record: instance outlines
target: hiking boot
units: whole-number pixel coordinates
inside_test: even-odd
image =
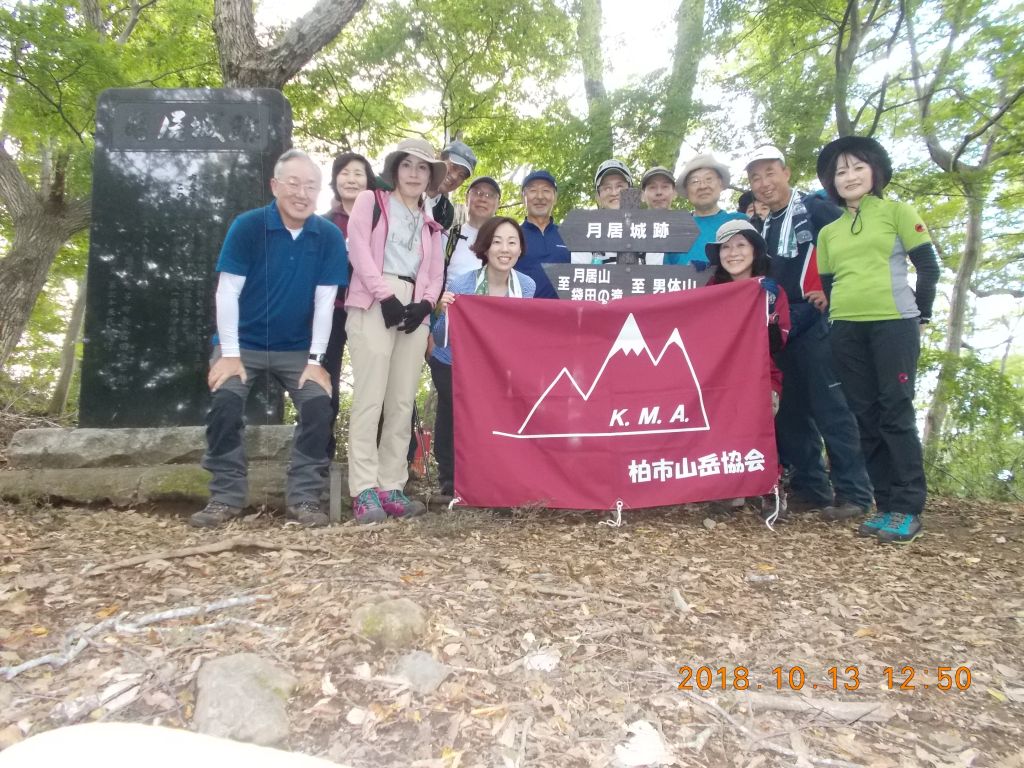
[[[812,513],[819,513],[827,504],[811,501],[798,495],[789,494],[788,509],[789,512],[799,514]]]
[[[864,537],[872,537],[876,535],[878,531],[888,525],[892,513],[876,511],[868,516],[858,527],[856,531],[857,536]]]
[[[396,518],[410,517],[424,513],[427,509],[422,502],[409,499],[402,491],[396,490],[386,491],[378,488],[377,492],[380,504],[387,515]]]
[[[381,504],[377,489],[369,488],[359,493],[353,503],[353,516],[357,523],[362,524],[380,523],[386,520],[387,516]]]
[[[895,543],[899,544],[912,542],[921,532],[922,526],[919,515],[898,513],[891,513],[888,523],[877,531],[876,537],[880,543]]]
[[[203,509],[193,514],[189,520],[189,524],[194,527],[205,528],[212,528],[217,527],[242,515],[242,508],[232,507],[224,503],[210,500]]]
[[[288,506],[286,513],[286,520],[299,523],[302,527],[326,527],[329,523],[329,516],[322,511],[319,502],[313,501],[302,501],[295,505]]]
[[[821,513],[822,518],[827,522],[838,522],[865,515],[869,512],[869,508],[865,508],[850,502],[845,502],[838,505],[829,505],[822,508]]]

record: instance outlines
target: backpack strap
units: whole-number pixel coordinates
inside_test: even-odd
[[[380,190],[374,190],[374,205],[372,215],[371,232],[375,229],[379,222],[382,215],[382,204],[383,192]]]
[[[456,248],[461,235],[461,225],[455,225],[449,230],[445,248],[445,267],[449,264]]]

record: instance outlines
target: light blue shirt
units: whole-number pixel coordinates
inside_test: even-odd
[[[726,222],[739,219],[745,220],[748,218],[744,214],[737,212],[720,211],[710,216],[703,216],[695,215],[694,219],[700,231],[700,235],[687,253],[665,253],[664,264],[674,264],[685,265],[695,261],[702,261],[706,263],[709,261],[705,250],[707,244],[714,243],[717,231]]]

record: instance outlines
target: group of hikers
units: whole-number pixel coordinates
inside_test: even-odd
[[[422,513],[425,505],[405,495],[416,394],[425,357],[437,394],[434,446],[441,495],[455,494],[452,355],[447,336],[446,310],[463,294],[521,298],[558,298],[542,266],[548,263],[615,263],[616,253],[570,252],[552,216],[559,192],[556,176],[541,168],[528,173],[519,185],[524,221],[498,215],[503,187],[489,175],[472,178],[478,159],[463,140],[452,141],[439,155],[425,139],[406,139],[387,155],[379,177],[366,157],[350,152],[336,156],[328,182],[334,198],[329,212],[315,215],[322,173],[305,152],[289,149],[277,160],[271,185],[274,202],[234,219],[217,263],[216,333],[208,381],[212,396],[203,466],[212,473],[209,504],[190,518],[194,526],[214,528],[241,514],[248,494],[242,435],[244,405],[254,376],[267,372],[288,389],[298,413],[286,490],[287,518],[310,527],[329,523],[320,499],[333,455],[343,348],[348,344],[353,384],[347,447],[348,481],[356,522],[370,523]],[[746,159],[747,190],[735,212],[721,209],[722,192],[732,186],[728,167],[707,153],[695,156],[676,177],[667,167],[653,167],[640,176],[641,201],[650,208],[668,209],[678,197],[687,200],[701,235],[686,253],[644,254],[646,264],[687,264],[712,270],[709,284],[756,278],[768,296],[773,405],[779,454],[788,481],[788,509],[818,510],[826,521],[858,520],[857,533],[886,542],[911,542],[920,532],[927,487],[913,403],[921,329],[930,319],[940,269],[927,229],[914,207],[882,197],[893,171],[889,154],[872,138],[847,136],[827,144],[818,155],[817,174],[824,191],[809,193],[794,188],[785,155],[773,146],[759,146]],[[617,210],[622,192],[636,184],[628,166],[610,158],[595,169],[594,186],[597,207]],[[467,182],[464,221],[456,224],[451,194]],[[916,270],[916,288],[908,280],[908,261]]]

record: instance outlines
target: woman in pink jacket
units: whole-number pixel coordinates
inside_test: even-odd
[[[426,188],[436,188],[448,170],[429,143],[421,139],[406,139],[385,160],[382,177],[395,188],[393,192],[367,190],[358,195],[350,216],[348,246],[353,272],[345,304],[348,314],[346,325],[354,381],[348,441],[348,472],[355,519],[361,523],[382,522],[387,516],[404,517],[424,511],[424,506],[407,498],[402,490],[409,476],[406,456],[410,438],[411,416],[427,342],[430,315],[442,289],[443,259],[439,226],[421,202]],[[379,443],[376,432],[383,412],[383,420]]]

